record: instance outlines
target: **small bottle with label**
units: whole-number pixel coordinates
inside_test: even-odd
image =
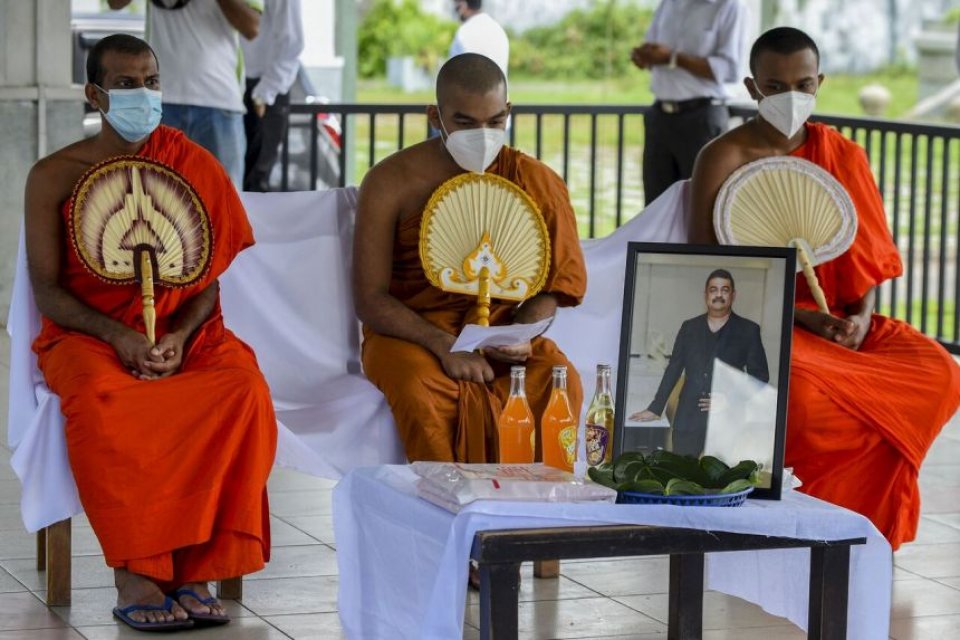
[[[567,391],[567,366],[553,366],[553,385],[548,404],[541,419],[541,431],[543,458],[543,464],[572,472],[577,450],[577,433],[578,421],[573,415]]]
[[[586,416],[586,447],[587,465],[596,466],[603,462],[611,462],[613,453],[614,403],[611,387],[611,366],[607,364],[597,364],[596,390]]]

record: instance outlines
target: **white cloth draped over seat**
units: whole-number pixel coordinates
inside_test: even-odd
[[[383,395],[361,374],[359,339],[350,286],[355,187],[320,192],[241,194],[258,244],[240,254],[220,280],[222,305],[227,326],[254,348],[271,390],[279,425],[277,464],[336,480],[354,467],[405,462],[403,450]],[[28,276],[22,231],[8,326],[11,341],[8,441],[13,453],[11,463],[22,484],[21,513],[27,530],[34,531],[82,512],[68,459],[59,399],[46,387],[30,347],[41,326]],[[618,355],[626,245],[628,241],[683,242],[686,238],[687,182],[674,185],[638,216],[606,238],[583,241],[589,281],[586,298],[580,307],[561,310],[549,332],[583,375],[586,398],[592,397],[596,362],[616,362]]]

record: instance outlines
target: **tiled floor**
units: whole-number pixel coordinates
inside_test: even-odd
[[[337,614],[337,570],[330,501],[332,482],[278,468],[270,480],[274,544],[273,559],[266,571],[245,578],[243,601],[228,603],[234,621],[225,628],[190,632],[184,637],[237,639],[310,638],[322,640],[342,637]],[[96,540],[84,517],[74,519],[73,606],[49,608],[44,605],[43,578],[35,569],[35,538],[23,531],[18,512],[19,485],[9,466],[9,451],[0,445],[0,640],[75,640],[144,637],[116,624],[109,615],[115,600],[111,573],[105,566]],[[608,561],[563,563],[560,580],[535,580],[528,565],[521,586],[520,628],[522,638],[614,638],[640,640],[666,638],[667,563],[662,557]],[[955,417],[944,431],[920,472],[924,503],[919,539],[896,554],[891,635],[896,640],[936,640],[960,637],[960,417]],[[714,592],[705,595],[704,640],[780,640],[806,637],[797,628],[742,601]],[[468,596],[464,638],[477,638],[478,607],[475,593]],[[0,388],[7,390],[9,349],[5,332],[0,338]],[[0,410],[0,442],[6,445],[6,396],[4,390]]]

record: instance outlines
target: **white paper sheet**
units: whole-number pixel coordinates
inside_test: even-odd
[[[551,324],[553,318],[548,318],[538,322],[529,324],[515,324],[487,327],[471,324],[465,326],[451,350],[453,352],[470,352],[483,347],[498,347],[515,345],[530,341],[545,331]]]

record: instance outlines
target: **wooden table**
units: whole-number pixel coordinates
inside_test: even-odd
[[[475,535],[470,557],[478,563],[480,574],[480,635],[483,640],[512,640],[518,636],[519,569],[521,562],[560,559],[602,558],[626,556],[670,555],[668,640],[699,640],[702,635],[704,573],[704,553],[716,552],[797,548],[809,547],[811,554],[808,638],[819,640],[842,640],[846,639],[850,546],[866,543],[865,537],[825,541],[645,525],[596,526],[478,531]]]

